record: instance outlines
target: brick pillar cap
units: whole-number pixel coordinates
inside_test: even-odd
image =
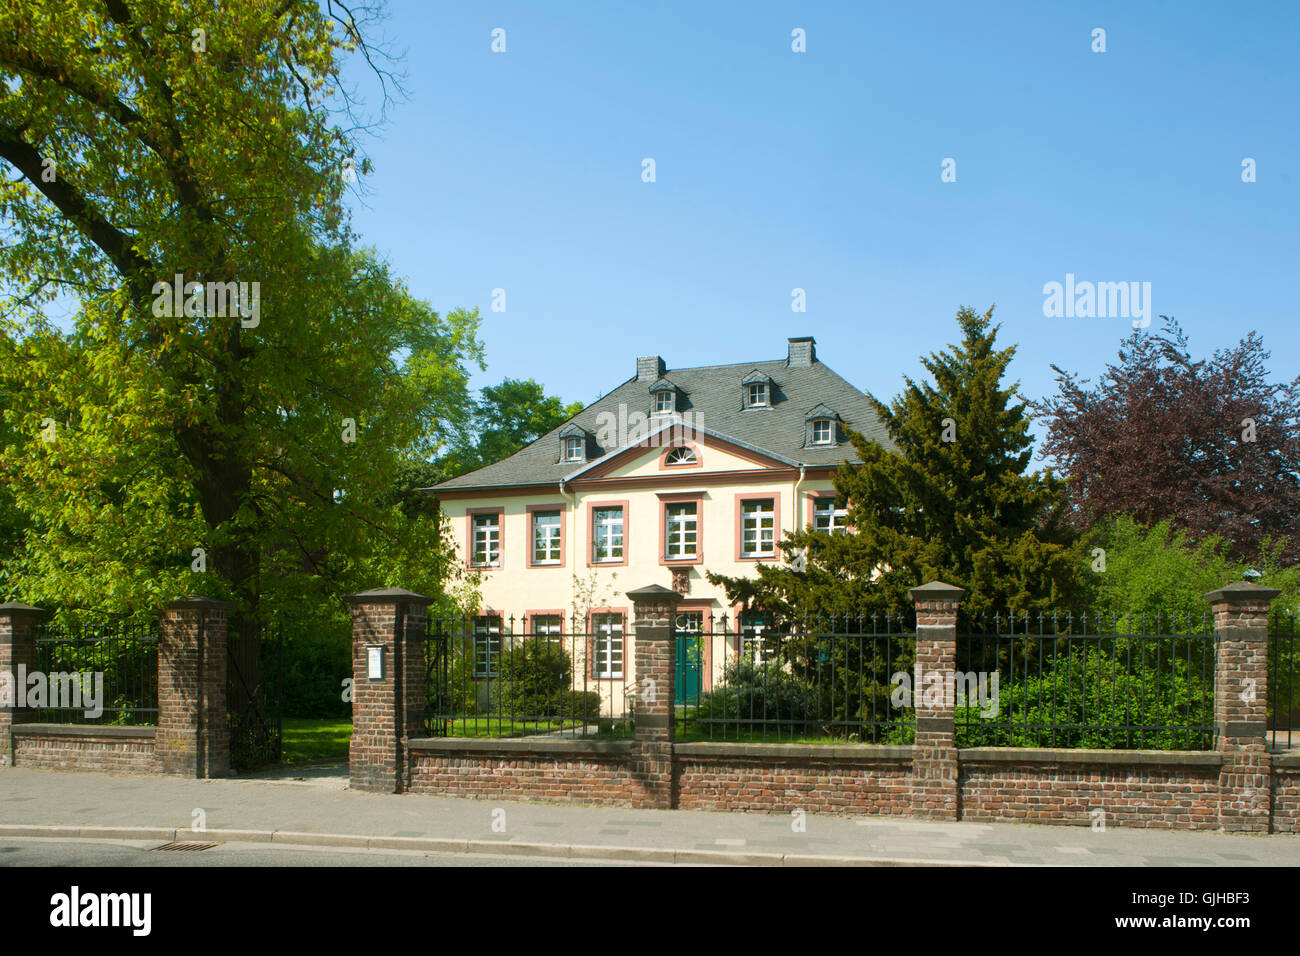
[[[1216,590],[1206,593],[1202,598],[1211,604],[1232,603],[1266,603],[1271,601],[1282,593],[1279,589],[1260,585],[1244,581],[1238,581]]]
[[[964,589],[937,580],[908,590],[908,595],[914,602],[921,601],[937,600],[958,601],[968,592]]]
[[[221,609],[232,609],[236,607],[235,603],[205,596],[197,595],[189,595],[189,596],[171,601],[167,606],[168,609],[176,609],[205,607]]]
[[[433,603],[435,599],[412,591],[400,588],[377,588],[358,593],[344,596],[344,601],[350,604],[419,603],[426,605]]]
[[[0,605],[0,615],[7,612],[14,613],[22,612],[25,613],[41,613],[42,609],[19,602],[7,602]]]
[[[677,604],[683,596],[675,591],[656,584],[646,586],[627,591],[626,595],[636,603],[644,603],[660,601],[670,601]]]

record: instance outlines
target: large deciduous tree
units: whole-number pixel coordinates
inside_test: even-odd
[[[1077,596],[1084,567],[1081,545],[1059,520],[1060,483],[1052,474],[1027,474],[1032,449],[1025,401],[1018,399],[1016,386],[1001,383],[1016,349],[996,349],[992,309],[981,315],[966,307],[956,313],[962,339],[957,346],[921,359],[934,384],[905,378],[905,391],[888,405],[868,396],[887,429],[892,448],[849,433],[860,462],[839,467],[833,480],[838,502],[848,509],[849,534],[804,530],[786,535],[781,547],[793,564],[758,567],[756,578],[709,577],[725,585],[732,599],[789,613],[854,614],[905,608],[906,589],[936,578],[969,590],[964,606],[972,612],[1045,609]]]
[[[475,313],[438,314],[411,297],[374,256],[354,248],[343,196],[360,163],[346,100],[340,101],[340,63],[353,50],[380,64],[353,15],[334,0],[232,0],[215,5],[194,0],[12,0],[0,10],[0,157],[10,174],[0,181],[0,271],[12,334],[0,385],[21,400],[9,403],[3,469],[28,520],[21,582],[27,598],[122,609],[201,589],[234,598],[249,612],[272,587],[287,601],[377,582],[376,575],[398,567],[421,575],[410,586],[437,586],[438,559],[418,560],[438,539],[384,503],[400,461],[465,406],[466,364],[481,358]],[[57,295],[76,297],[80,306],[70,333],[45,322],[44,307]],[[169,308],[165,285],[182,276],[182,309]],[[207,571],[195,579],[195,549],[201,547]]]
[[[1300,376],[1288,383],[1270,383],[1263,343],[1253,332],[1233,347],[1218,350],[1209,359],[1193,360],[1186,335],[1171,318],[1160,334],[1134,333],[1120,348],[1118,362],[1109,365],[1094,386],[1057,366],[1058,393],[1036,406],[1048,425],[1041,451],[1056,462],[1069,488],[1071,520],[1081,529],[1125,513],[1148,527],[1166,521],[1198,541],[1213,535],[1222,536],[1234,558],[1258,556],[1270,537],[1281,543],[1284,558],[1300,560]]]

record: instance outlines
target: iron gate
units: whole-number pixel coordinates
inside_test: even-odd
[[[227,701],[231,765],[236,769],[247,769],[279,761],[282,755],[282,695],[283,629],[279,623],[241,622],[231,621],[228,634]]]

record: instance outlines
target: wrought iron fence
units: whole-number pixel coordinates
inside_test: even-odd
[[[1085,614],[997,615],[959,620],[955,686],[944,690],[955,695],[955,732],[957,746],[1004,746],[1171,750],[1210,749],[1214,743],[1214,695],[1215,639],[1209,613],[1201,615],[1133,615],[1105,619]],[[983,692],[976,701],[969,698],[972,685]]]
[[[632,665],[630,623],[622,612],[592,613],[587,621],[557,613],[528,615],[522,619],[495,614],[450,620],[429,619],[425,638],[425,731],[431,736],[462,737],[580,737],[631,738],[636,710]]]
[[[231,766],[241,770],[279,761],[282,756],[283,629],[281,623],[230,619],[227,631],[227,709]]]
[[[157,725],[158,713],[158,629],[155,621],[114,621],[97,623],[41,623],[36,628],[36,671],[39,676],[14,674],[14,694],[21,694],[27,706],[34,708],[36,720],[51,723],[76,724]]]
[[[1295,613],[1279,608],[1271,614],[1268,641],[1267,722],[1268,743],[1275,749],[1289,750],[1300,746],[1300,689],[1295,678],[1300,667],[1300,647],[1297,643]]]
[[[898,676],[912,672],[915,652],[915,614],[849,615],[783,620],[762,612],[748,612],[734,618],[706,616],[703,612],[682,611],[674,620],[677,668],[674,720],[678,740],[834,743],[910,743],[914,738],[914,711],[897,700]]]

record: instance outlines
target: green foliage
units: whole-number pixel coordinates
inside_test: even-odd
[[[726,588],[730,599],[797,614],[867,613],[908,608],[907,589],[936,578],[969,590],[964,605],[971,611],[1047,608],[1068,601],[1079,588],[1084,566],[1080,546],[1061,519],[1062,484],[1051,474],[1025,474],[1031,458],[1030,422],[1015,385],[1000,385],[1015,348],[996,349],[991,316],[963,308],[956,314],[963,338],[958,346],[921,360],[935,384],[906,380],[906,389],[890,406],[870,399],[889,434],[889,447],[850,432],[850,438],[861,463],[838,467],[834,480],[838,503],[846,506],[854,533],[834,536],[805,529],[786,535],[781,547],[788,557],[806,548],[808,565],[804,570],[772,565],[759,567],[755,579],[709,575],[709,580]]]
[[[570,656],[559,644],[542,639],[527,639],[502,653],[496,697],[503,714],[533,717],[550,717],[559,715],[566,701],[566,694],[572,686],[572,664]]]
[[[1213,732],[1186,730],[1193,726],[1213,726],[1213,656],[1203,657],[1204,641],[1173,640],[1157,663],[1155,648],[1121,638],[1103,648],[1091,643],[1068,654],[1062,645],[1040,671],[1031,666],[1027,675],[1021,662],[1013,685],[1000,681],[997,715],[985,720],[977,707],[957,707],[956,741],[958,746],[992,746],[1151,749],[1210,749]]]
[[[287,718],[345,718],[351,715],[351,704],[343,700],[343,681],[352,677],[352,638],[349,628],[315,630],[286,639],[283,648],[283,715]]]
[[[712,691],[702,696],[698,709],[698,717],[713,720],[761,720],[773,726],[780,726],[787,734],[802,734],[807,732],[818,713],[818,701],[811,685],[791,674],[778,660],[757,662],[743,655],[727,663],[719,682]],[[738,725],[742,736],[748,728]]]
[[[589,722],[597,719],[600,715],[602,707],[601,695],[595,691],[566,690],[561,696],[558,716],[562,718]],[[604,723],[600,730],[605,731]]]

